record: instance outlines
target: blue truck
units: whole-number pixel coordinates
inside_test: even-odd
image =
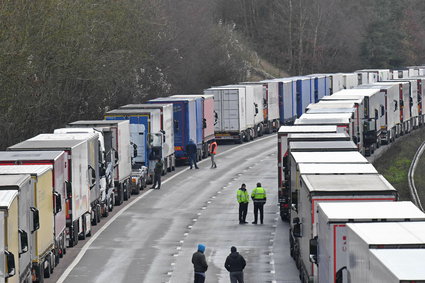
[[[188,157],[186,153],[186,147],[191,139],[195,143],[198,149],[197,158],[199,161],[202,157],[202,147],[203,125],[203,121],[202,112],[197,111],[197,105],[202,107],[202,101],[197,102],[195,98],[162,97],[146,101],[150,104],[159,103],[169,103],[173,104],[174,120],[173,122],[174,126],[174,144],[176,161],[187,161]]]
[[[315,74],[311,75],[308,75],[308,77],[311,77],[312,81],[312,85],[313,87],[311,93],[311,97],[310,99],[312,103],[316,103],[322,98],[327,95],[329,95],[329,86],[330,82],[329,78],[324,75],[320,74]]]

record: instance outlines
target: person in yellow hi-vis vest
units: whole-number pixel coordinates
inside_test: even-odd
[[[266,202],[266,193],[265,189],[261,187],[261,183],[257,183],[257,187],[252,191],[251,196],[252,199],[254,203],[254,220],[251,224],[257,224],[258,216],[258,210],[260,213],[260,220],[261,224],[263,224],[264,206]]]
[[[240,187],[237,191],[237,200],[239,204],[239,223],[241,224],[245,224],[249,222],[246,222],[247,211],[248,211],[249,196],[248,192],[246,190],[246,185],[242,183],[241,188]]]

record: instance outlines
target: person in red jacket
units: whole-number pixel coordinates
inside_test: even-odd
[[[236,247],[232,246],[231,248],[231,252],[227,258],[226,257],[225,265],[224,265],[227,271],[229,271],[230,277],[230,282],[233,283],[244,283],[243,272],[244,267],[245,269],[246,263],[246,262],[242,255],[240,255],[237,251]]]
[[[217,149],[217,147],[218,147],[216,142],[215,139],[210,143],[209,147],[209,151],[211,158],[211,163],[212,161],[211,168],[217,168],[216,162],[215,161],[215,157]]]

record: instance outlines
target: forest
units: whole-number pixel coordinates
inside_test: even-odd
[[[425,0],[355,0],[168,0],[43,0],[37,1],[5,0],[0,2],[0,117],[0,149],[42,132],[49,132],[72,121],[83,119],[102,119],[103,112],[128,103],[140,103],[154,97],[180,93],[198,93],[211,86],[264,78],[324,72],[342,72],[365,68],[392,68],[425,64]]]

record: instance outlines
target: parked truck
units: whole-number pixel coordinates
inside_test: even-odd
[[[386,202],[355,202],[341,203],[323,202],[318,205],[317,216],[317,237],[310,239],[310,258],[317,266],[317,273],[314,277],[314,282],[336,282],[337,276],[340,277],[344,270],[348,265],[348,259],[346,242],[347,236],[347,232],[346,223],[353,223],[390,222],[417,221],[425,221],[425,214],[410,201],[393,202],[390,201]]]
[[[112,203],[109,203],[109,211],[113,211],[113,204],[120,205],[124,199],[124,195],[129,193],[125,189],[130,184],[134,184],[132,192],[137,193],[146,186],[146,172],[142,170],[137,174],[133,173],[133,179],[131,179],[132,175],[131,164],[131,157],[132,147],[130,144],[130,125],[128,120],[84,120],[70,123],[67,126],[71,128],[90,127],[102,132],[105,139],[105,159],[107,163],[107,177],[109,174],[109,170],[110,165],[113,165],[113,177],[112,184],[108,184],[108,188],[113,187]]]
[[[293,211],[290,232],[291,230],[290,242],[293,247],[293,255],[296,261],[300,263],[300,276],[302,282],[309,282],[313,280],[314,276],[317,272],[317,266],[310,261],[310,239],[317,237],[317,207],[319,203],[328,202],[376,201],[393,201],[397,200],[397,191],[387,182],[383,176],[375,174],[334,174],[330,172],[330,175],[301,174],[298,180],[298,184],[294,183],[298,188],[298,200]],[[356,282],[364,282],[362,281],[353,281]],[[317,164],[318,168],[321,165]]]
[[[198,112],[201,111],[202,115],[201,114],[202,120],[197,121],[202,124],[202,131],[197,131],[197,135],[202,134],[202,157],[205,158],[209,155],[208,149],[211,142],[215,139],[214,128],[215,119],[214,100],[214,96],[212,95],[202,94],[204,95],[173,95],[172,98],[187,98],[196,100],[197,110],[197,116],[199,115]]]
[[[132,176],[139,176],[139,171],[147,168],[147,182],[152,182],[153,180],[154,169],[157,159],[163,159],[162,152],[164,136],[163,132],[161,132],[161,115],[159,109],[118,109],[107,112],[105,115],[105,120],[129,120],[130,126],[130,142],[133,146],[132,165]],[[124,200],[128,199],[130,195],[129,183],[123,190],[128,194],[124,194]]]
[[[62,139],[46,139],[43,135],[49,135],[49,137],[60,136],[53,134],[43,134],[24,141],[8,148],[9,151],[65,151],[68,156],[66,164],[66,168],[68,168],[68,178],[65,182],[66,192],[66,201],[64,206],[66,217],[66,224],[67,228],[66,233],[68,247],[72,247],[77,244],[79,238],[84,239],[91,234],[91,217],[90,194],[90,189],[95,181],[93,178],[93,169],[89,169],[88,158],[88,148],[86,140],[72,140],[67,136],[63,136]]]
[[[30,197],[25,198],[21,197],[25,192],[22,188],[19,192],[19,202],[26,200],[25,206],[21,207],[21,203],[19,203],[19,219],[22,219],[21,214],[22,212],[26,217],[30,211],[31,207],[35,207],[38,211],[39,225],[39,229],[34,229],[38,227],[33,227],[29,235],[32,266],[31,273],[37,282],[43,281],[43,278],[49,278],[54,269],[57,261],[55,257],[54,224],[54,216],[55,212],[53,204],[53,177],[51,165],[13,165],[9,166],[0,166],[0,175],[24,175],[29,174],[32,179],[31,185],[28,189],[32,190]],[[32,201],[30,205],[27,205]],[[21,225],[21,221],[18,223]]]
[[[173,106],[173,115],[174,137],[174,147],[176,160],[181,161],[188,161],[188,157],[186,153],[186,147],[191,139],[196,145],[198,150],[197,155],[198,160],[202,159],[201,158],[202,148],[202,142],[196,143],[197,137],[197,129],[203,126],[197,123],[196,112],[196,103],[194,99],[183,99],[167,97],[162,98],[158,98],[150,100],[146,103],[151,104],[167,104],[171,103]]]
[[[348,261],[347,272],[342,273],[342,279],[345,280],[349,279],[352,282],[383,282],[387,283],[393,281],[373,281],[373,274],[374,270],[369,269],[375,265],[375,259],[371,252],[374,251],[376,255],[383,250],[394,250],[398,254],[403,255],[404,251],[408,250],[423,249],[425,245],[425,224],[422,220],[418,222],[372,223],[347,223],[347,253]],[[411,258],[405,263],[410,263],[416,258]],[[414,274],[408,274],[403,278],[408,278]],[[387,270],[387,273],[392,273],[396,270]],[[421,277],[417,282],[424,281]],[[389,274],[387,274],[384,278],[388,278]],[[412,282],[403,280],[400,282]],[[423,267],[423,258],[421,261]],[[400,265],[397,269],[401,268]]]
[[[0,152],[0,165],[52,165],[53,194],[55,241],[55,251],[54,253],[56,261],[56,266],[59,262],[59,259],[65,254],[67,245],[65,232],[66,226],[65,204],[66,200],[66,183],[69,179],[68,174],[68,168],[66,167],[68,156],[65,151],[26,151],[18,152],[7,151],[3,152]]]
[[[297,116],[297,104],[296,95],[297,91],[296,80],[292,80],[291,78],[280,78],[282,79],[265,80],[261,82],[269,85],[271,89],[276,88],[272,86],[276,83],[278,90],[278,97],[279,121],[279,125],[292,125]]]
[[[5,251],[5,244],[9,249],[13,247],[12,241],[19,241],[18,252],[14,254],[15,258],[16,274],[13,279],[17,278],[16,282],[20,282],[31,283],[31,277],[32,261],[31,254],[33,233],[38,229],[38,210],[34,206],[34,193],[32,181],[30,175],[0,175],[0,222],[2,234],[0,238],[2,245],[1,251],[5,252],[1,257],[10,257],[13,255],[8,255]],[[11,204],[6,199],[10,197],[16,198],[17,206],[17,211],[10,210],[10,215],[6,215],[6,217],[10,217],[6,222],[14,223],[18,224],[18,230],[13,239],[4,240],[9,237],[6,236],[9,232],[5,223],[5,202]],[[7,277],[6,266],[7,261],[2,260],[1,263],[0,281],[5,282]],[[10,270],[13,267],[9,266]]]
[[[28,249],[28,241],[19,232],[19,217],[18,190],[6,190],[4,191],[0,191],[0,226],[2,230],[0,234],[0,251],[2,254],[2,259],[0,262],[1,273],[0,271],[0,281],[8,283],[17,283],[21,282],[20,277],[21,272],[20,270],[19,259],[20,251],[24,248]],[[19,184],[23,178],[29,178],[29,176],[0,176],[0,183],[8,183],[15,186]]]
[[[174,137],[173,114],[173,105],[169,103],[167,104],[130,104],[120,107],[122,109],[159,109],[161,114],[161,131],[163,132],[164,136],[162,151],[162,155],[164,160],[164,170],[170,172],[175,170],[176,163],[174,147]]]

